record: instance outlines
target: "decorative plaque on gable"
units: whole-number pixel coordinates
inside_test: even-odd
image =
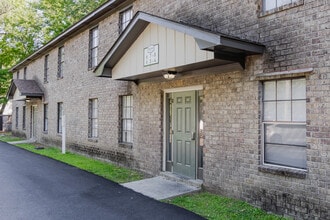
[[[151,45],[148,47],[144,48],[144,66],[150,66],[148,65],[158,64],[159,62],[159,45],[157,44],[155,45]]]

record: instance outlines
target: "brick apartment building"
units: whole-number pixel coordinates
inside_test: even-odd
[[[165,172],[169,172],[193,179],[200,179],[207,189],[232,197],[239,198],[266,210],[300,219],[330,219],[330,4],[328,0],[256,0],[252,1],[214,0],[165,0],[110,0],[11,69],[13,73],[13,80],[7,96],[13,100],[12,130],[15,135],[33,138],[42,143],[59,146],[61,142],[63,115],[66,117],[67,145],[74,151],[104,159],[155,175]]]

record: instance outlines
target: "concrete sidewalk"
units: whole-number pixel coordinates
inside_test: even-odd
[[[131,189],[144,195],[154,199],[159,200],[171,198],[182,195],[199,191],[201,187],[202,182],[197,180],[190,183],[187,181],[180,181],[183,179],[177,178],[173,178],[173,176],[169,177],[165,176],[159,176],[150,178],[138,181],[130,182],[121,185],[127,188]]]

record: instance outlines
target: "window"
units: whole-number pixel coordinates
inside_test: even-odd
[[[97,66],[98,60],[97,61],[98,55],[98,50],[99,38],[99,34],[98,27],[94,27],[96,28],[91,29],[89,35],[89,57],[88,68],[91,69]]]
[[[129,8],[123,11],[119,14],[119,33],[122,33],[128,25],[132,18],[133,14],[133,12],[132,7],[129,7]]]
[[[91,138],[97,138],[98,136],[98,99],[90,99],[89,102],[89,117],[88,122],[89,120],[88,131],[88,137]]]
[[[44,59],[44,83],[47,83],[48,81],[48,68],[49,70],[48,61],[49,55],[46,55]]]
[[[23,118],[22,125],[22,129],[25,130],[26,128],[26,106],[23,106],[22,111],[23,115],[22,120]]]
[[[16,107],[15,112],[15,127],[17,130],[18,126],[19,112],[19,107]]]
[[[294,79],[273,81],[267,81],[263,83],[263,118],[264,152],[264,163],[289,167],[304,169],[306,169],[306,81],[303,77],[298,79]]]
[[[263,11],[267,11],[278,8],[285,5],[293,5],[291,4],[301,1],[299,0],[263,0]]]
[[[59,48],[58,53],[58,72],[57,77],[59,78],[63,78],[63,74],[64,60],[64,46],[63,46]]]
[[[60,135],[62,132],[62,125],[63,109],[63,103],[61,102],[59,102],[57,108],[57,131]]]
[[[133,141],[133,96],[131,95],[127,95],[129,96],[122,96],[121,99],[121,142],[132,143]]]
[[[27,67],[24,67],[23,78],[25,80],[26,80],[27,72]]]
[[[20,72],[18,70],[17,73],[17,79],[19,79]]]
[[[43,131],[46,132],[48,131],[48,104],[44,104],[44,111],[43,126]]]

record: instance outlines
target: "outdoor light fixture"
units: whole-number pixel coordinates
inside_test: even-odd
[[[163,76],[165,79],[170,80],[174,79],[176,75],[177,72],[175,71],[168,71],[164,73]]]

